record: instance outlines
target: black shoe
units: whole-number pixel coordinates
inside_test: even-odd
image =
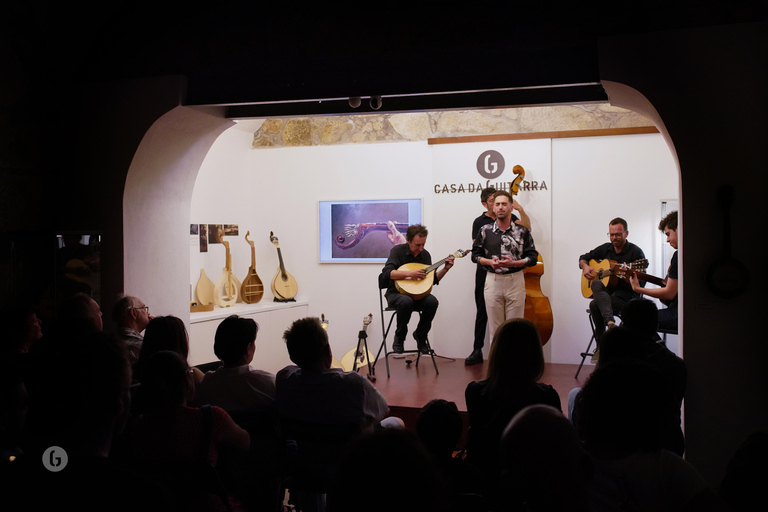
[[[403,340],[395,340],[393,343],[392,351],[398,354],[402,354],[404,351],[404,344]]]
[[[426,340],[420,340],[414,333],[414,339],[416,340],[417,344],[417,350],[423,354],[429,354],[430,352],[430,348]]]
[[[483,362],[483,357],[482,350],[478,349],[474,349],[470,355],[470,356],[465,359],[465,365],[473,365],[478,364]]]

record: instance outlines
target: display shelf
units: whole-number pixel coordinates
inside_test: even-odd
[[[197,312],[190,312],[190,323],[192,324],[225,318],[234,314],[242,316],[246,315],[250,315],[272,311],[288,309],[308,305],[307,301],[274,302],[265,300],[255,304],[239,303],[224,308],[220,307],[215,307],[213,311]]]

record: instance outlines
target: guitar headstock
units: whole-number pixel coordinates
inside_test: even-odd
[[[270,232],[270,240],[272,244],[279,248],[279,243],[278,239],[271,230]]]
[[[471,253],[471,249],[469,250],[464,250],[460,249],[453,253],[454,258],[462,258],[466,256]]]
[[[647,259],[643,258],[635,261],[629,264],[629,268],[633,269],[631,270],[636,270],[643,271],[647,269],[649,265],[649,263]]]

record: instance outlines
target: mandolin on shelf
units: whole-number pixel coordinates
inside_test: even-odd
[[[279,263],[279,267],[275,276],[272,281],[271,286],[275,301],[282,302],[294,300],[297,293],[298,287],[295,278],[286,271],[278,239],[273,232],[270,232],[270,240],[277,249]]]
[[[239,295],[240,284],[234,276],[232,272],[231,257],[229,243],[222,238],[220,242],[224,245],[226,252],[225,267],[223,268],[221,277],[215,287],[213,297],[214,303],[220,307],[228,307],[236,303]]]
[[[250,232],[248,231],[245,236],[245,240],[251,246],[251,265],[248,271],[248,275],[243,281],[241,288],[241,296],[244,302],[250,304],[258,303],[263,298],[263,284],[256,271],[255,260],[255,246],[253,241],[248,239]]]

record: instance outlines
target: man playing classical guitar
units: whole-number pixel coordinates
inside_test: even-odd
[[[591,287],[593,299],[590,303],[590,311],[595,325],[596,343],[607,327],[615,325],[614,315],[621,311],[626,303],[639,296],[626,281],[619,279],[615,289],[608,289],[600,279],[596,279],[597,275],[596,269],[589,265],[590,260],[612,260],[618,263],[630,263],[646,258],[641,248],[627,240],[628,232],[627,223],[623,218],[617,217],[610,221],[608,234],[610,241],[601,245],[579,257],[579,265],[585,278],[591,281]]]
[[[660,328],[678,331],[678,262],[677,211],[673,211],[664,217],[659,224],[659,230],[665,234],[670,245],[675,251],[671,259],[664,286],[659,288],[643,288],[636,274],[630,274],[630,280],[632,288],[635,293],[647,295],[658,299],[665,303],[667,307],[658,311],[658,324]]]
[[[424,226],[416,224],[408,227],[406,234],[406,243],[393,246],[380,276],[380,284],[387,287],[386,298],[389,306],[396,309],[397,323],[393,346],[393,351],[401,354],[404,350],[404,343],[408,330],[408,325],[413,311],[421,311],[421,317],[413,336],[416,340],[418,350],[425,353],[429,350],[426,340],[438,307],[438,300],[430,293],[424,297],[416,300],[406,294],[402,294],[396,289],[395,281],[405,279],[421,280],[427,277],[425,270],[397,270],[408,263],[432,264],[431,254],[425,249],[428,232]],[[454,263],[454,256],[449,256],[445,261],[445,265],[434,273],[434,284],[438,284]]]
[[[481,265],[476,266],[475,287],[476,318],[475,323],[473,350],[469,357],[465,358],[465,365],[472,365],[481,363],[483,359],[482,349],[484,345],[488,318],[484,298],[484,288],[487,272]],[[486,187],[481,192],[481,203],[486,210],[473,221],[472,232],[473,244],[482,226],[493,223],[496,218],[494,211],[494,195],[497,190],[493,187]],[[530,219],[522,207],[513,198],[512,207],[520,213],[520,219],[512,213],[511,217],[514,223],[524,226],[530,230]]]
[[[472,253],[472,260],[483,267],[487,274],[484,289],[484,297],[489,325],[492,335],[503,322],[511,318],[524,318],[526,291],[522,268],[537,265],[538,255],[529,229],[512,221],[513,200],[509,192],[502,190],[494,194],[494,211],[496,218],[493,223],[482,226],[473,244]]]

